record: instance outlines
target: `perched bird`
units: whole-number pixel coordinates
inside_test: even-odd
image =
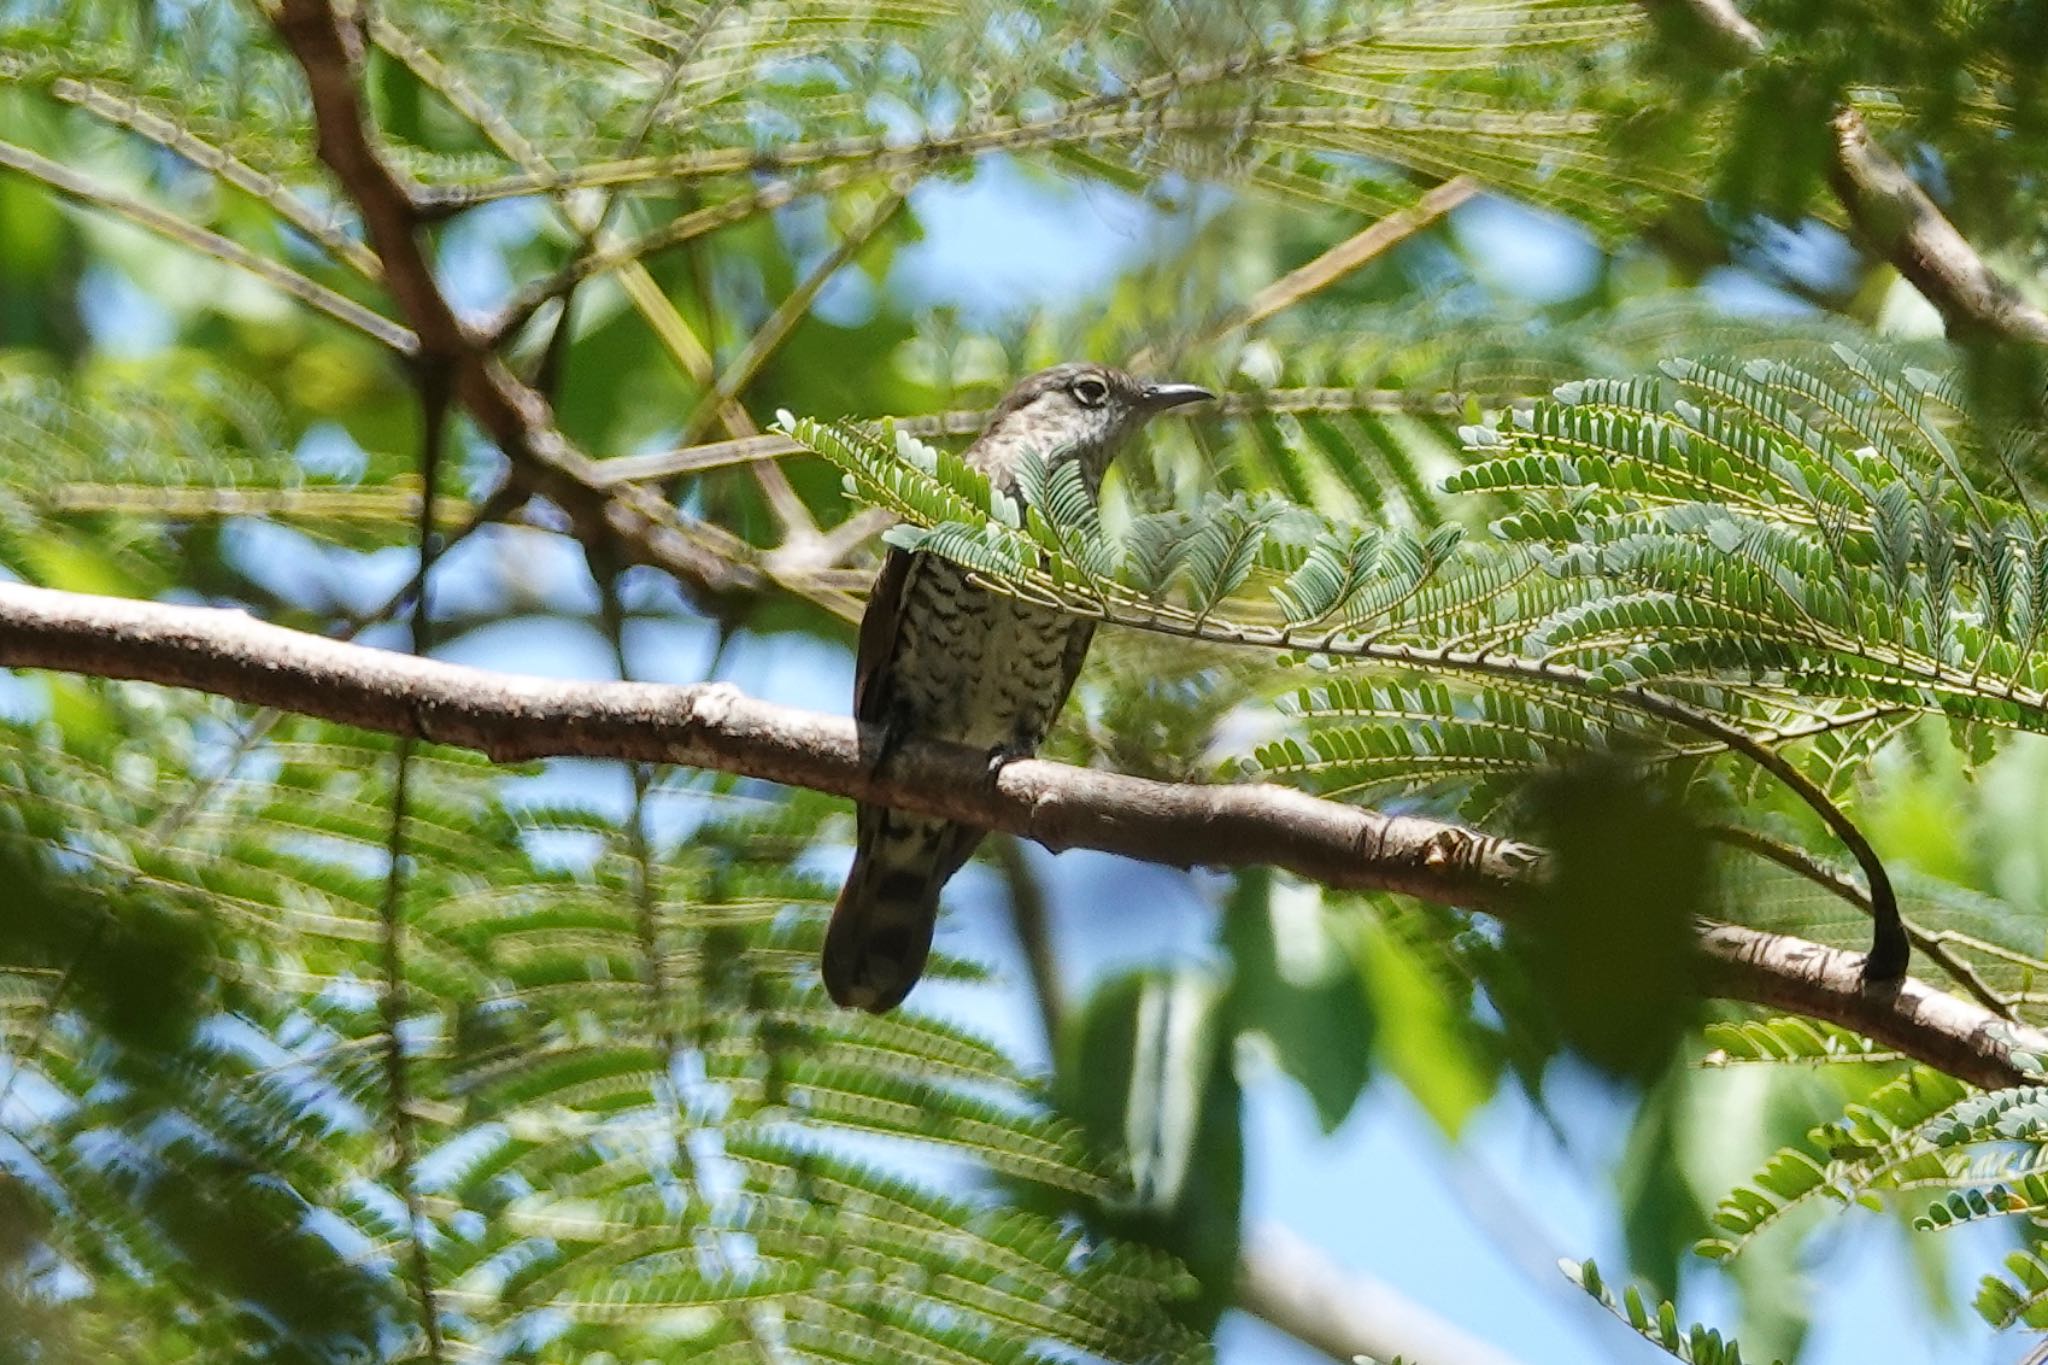
[[[941,557],[891,548],[881,570],[859,630],[854,697],[856,719],[883,730],[882,758],[905,737],[941,739],[988,749],[992,763],[1033,753],[1069,694],[1092,637],[1094,623],[976,586],[965,569]],[[923,972],[931,943],[940,890],[972,854],[984,830],[864,804],[858,808],[856,856],[832,915],[823,954],[823,980],[834,1001],[881,1014],[898,1005]],[[1091,495],[1122,444],[1158,412],[1215,396],[1195,384],[1143,382],[1108,366],[1068,362],[1024,379],[1004,398],[964,457],[1000,490],[1017,497],[1016,471],[1028,451],[1050,466],[1077,460]]]

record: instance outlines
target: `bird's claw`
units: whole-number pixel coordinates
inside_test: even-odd
[[[1016,740],[994,746],[987,752],[986,777],[991,786],[997,781],[1004,767],[1014,760],[1033,756],[1036,746],[1021,740]]]

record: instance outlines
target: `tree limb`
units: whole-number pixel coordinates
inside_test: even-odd
[[[396,735],[476,749],[502,761],[573,755],[672,763],[759,778],[1022,835],[1052,848],[1087,847],[1172,866],[1275,866],[1333,888],[1397,893],[1506,916],[1522,910],[1547,873],[1542,849],[1444,822],[1350,806],[1272,785],[1176,785],[1038,760],[1011,761],[990,781],[985,752],[957,745],[911,741],[880,771],[872,760],[879,736],[848,719],[757,701],[726,685],[565,682],[500,674],[337,642],[256,621],[239,612],[74,594],[0,583],[0,666],[41,668],[184,687]],[[1912,979],[1882,989],[1862,986],[1862,955],[1758,930],[1707,923],[1699,939],[1713,993],[1838,1023],[1974,1084],[1999,1088],[2033,1081],[2027,1054],[2048,1055],[2048,1033],[2002,1021],[1981,1007]]]
[[[2021,297],[2011,284],[1997,275],[1905,170],[1872,140],[1860,113],[1845,105],[1836,111],[1832,123],[1834,154],[1829,173],[1830,185],[1858,233],[1937,308],[1952,340],[1993,339],[2048,345],[2048,315]]]

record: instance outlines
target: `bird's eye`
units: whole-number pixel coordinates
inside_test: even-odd
[[[1076,381],[1072,387],[1073,394],[1084,406],[1099,407],[1106,401],[1108,394],[1108,385],[1100,379],[1092,377],[1085,377]]]

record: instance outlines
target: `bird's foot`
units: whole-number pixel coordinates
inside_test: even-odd
[[[1006,766],[1014,760],[1033,757],[1037,747],[1036,743],[1024,738],[1017,738],[992,747],[987,754],[986,779],[992,787]]]

